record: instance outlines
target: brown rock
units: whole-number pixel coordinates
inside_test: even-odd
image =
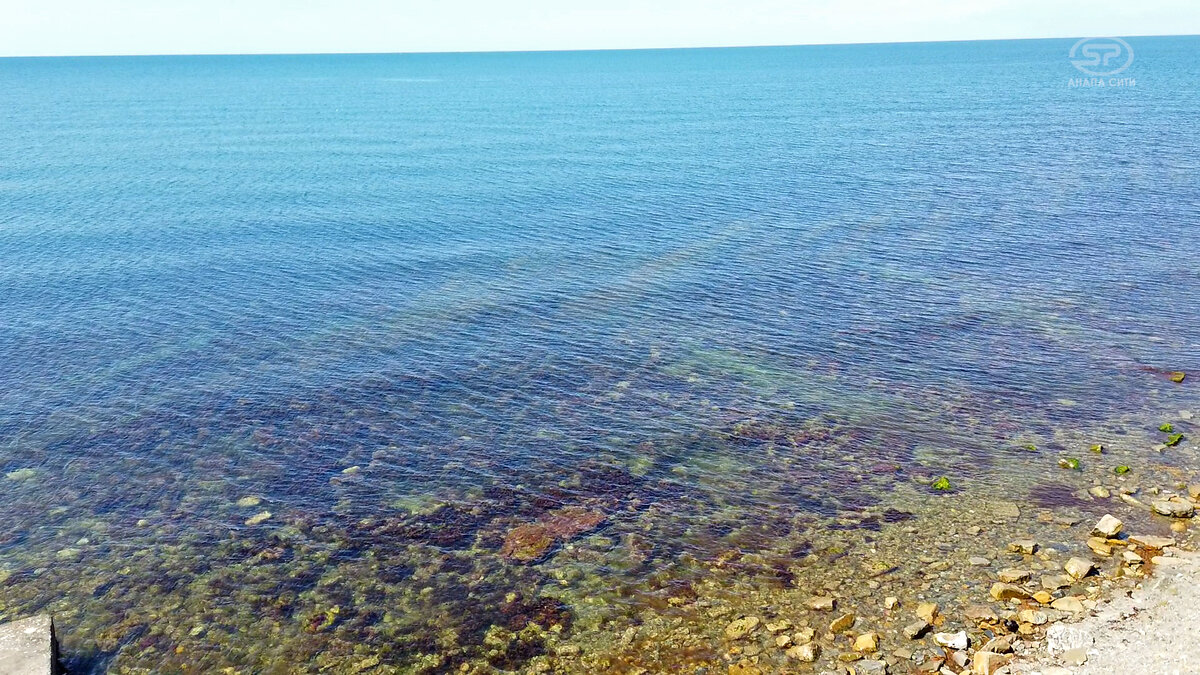
[[[830,632],[837,634],[850,629],[853,625],[857,617],[852,613],[847,613],[838,617],[832,622],[829,627]]]
[[[928,623],[933,625],[936,621],[939,613],[938,610],[938,606],[936,603],[922,602],[924,603],[919,603],[916,609],[916,615]]]
[[[970,620],[976,623],[994,623],[1000,620],[998,615],[994,609],[990,606],[977,604],[965,607],[963,611],[965,617]]]
[[[508,532],[500,551],[501,556],[518,562],[531,563],[541,558],[558,542],[567,540],[594,529],[606,519],[605,515],[599,511],[576,506],[569,506],[549,512],[537,522],[518,525]]]
[[[515,527],[508,532],[500,551],[501,556],[509,559],[527,563],[540,559],[555,543],[555,539],[548,529],[542,524],[523,524]]]

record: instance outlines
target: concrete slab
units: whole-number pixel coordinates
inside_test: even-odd
[[[57,644],[54,634],[53,619],[48,615],[41,615],[0,625],[0,675],[59,675],[58,663]]]

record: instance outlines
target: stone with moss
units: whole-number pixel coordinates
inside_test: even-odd
[[[1178,383],[1182,383],[1186,377],[1186,373],[1181,371],[1176,371],[1169,373],[1168,378],[1173,382]]]
[[[1127,473],[1131,470],[1129,466],[1125,465],[1120,465],[1113,468],[1114,474],[1122,475]]]
[[[951,481],[945,475],[936,479],[931,485],[934,490],[943,491],[948,491],[952,489]]]
[[[1176,433],[1169,435],[1165,443],[1166,446],[1171,447],[1178,445],[1185,436],[1181,433]]]
[[[1081,464],[1079,459],[1072,457],[1067,457],[1059,460],[1060,467],[1072,470],[1080,470]]]

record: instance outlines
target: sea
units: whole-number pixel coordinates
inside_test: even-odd
[[[729,621],[748,614],[817,624],[806,599],[831,593],[869,619],[881,593],[957,596],[988,581],[930,582],[920,543],[951,560],[963,549],[950,533],[984,537],[1097,510],[1086,489],[1130,479],[1142,487],[1184,481],[1197,469],[1200,399],[1200,37],[1124,37],[1121,56],[1090,66],[1077,39],[746,48],[518,53],[0,58],[0,622],[51,612],[71,673],[626,673],[723,672],[749,650],[730,646]],[[752,656],[763,670],[795,663],[766,641]],[[1028,516],[993,524],[1014,507]]]

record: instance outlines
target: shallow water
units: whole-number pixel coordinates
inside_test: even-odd
[[[553,54],[0,60],[0,470],[0,619],[54,610],[74,667],[84,672],[395,670],[402,672],[531,668],[576,642],[606,660],[552,662],[560,670],[672,669],[719,658],[700,649],[653,652],[616,639],[665,610],[761,590],[807,589],[813,567],[839,578],[848,549],[891,539],[904,522],[937,523],[941,505],[1004,499],[1054,510],[1081,508],[1072,495],[1118,462],[1172,476],[1193,466],[1193,442],[1153,453],[1159,423],[1200,406],[1195,376],[1173,384],[1168,371],[1200,372],[1200,137],[1195,110],[1200,38],[1139,38],[1134,87],[1070,88],[1069,41]],[[938,496],[927,485],[945,474],[957,492]],[[1083,457],[1083,472],[1058,469],[1060,455]],[[529,556],[515,554],[520,533],[536,535]],[[1100,440],[1110,454],[1085,455]]]

